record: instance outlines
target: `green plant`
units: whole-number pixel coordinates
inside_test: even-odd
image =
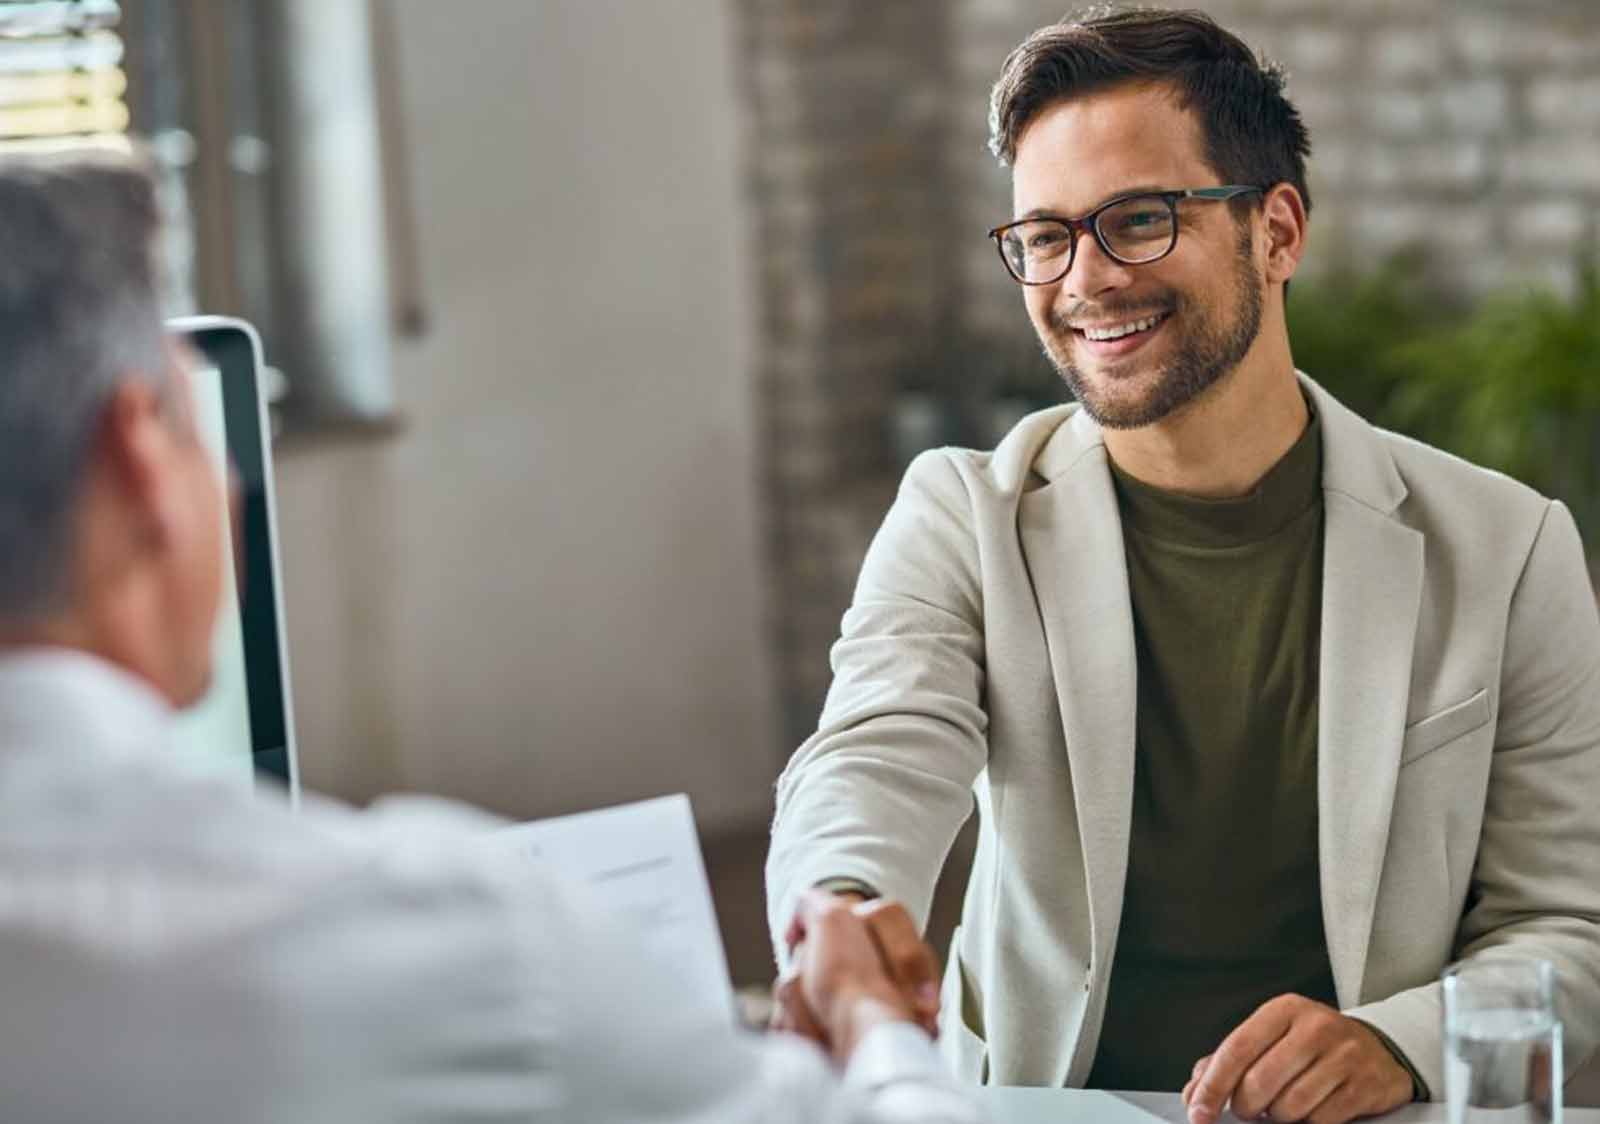
[[[1345,268],[1312,280],[1296,280],[1291,288],[1287,310],[1290,340],[1296,365],[1333,391],[1342,401],[1364,417],[1391,427],[1390,402],[1406,382],[1395,352],[1428,329],[1445,325],[1460,310],[1442,302],[1427,281],[1427,266],[1420,254],[1393,257],[1376,269],[1365,273]]]
[[[1418,261],[1393,262],[1367,277],[1332,277],[1293,292],[1290,307],[1291,338],[1297,363],[1374,423],[1399,431],[1516,478],[1567,503],[1585,532],[1600,530],[1600,332],[1600,275],[1587,268],[1572,298],[1541,290],[1506,291],[1469,308],[1454,307],[1429,292]]]

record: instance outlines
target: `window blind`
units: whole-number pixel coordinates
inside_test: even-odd
[[[123,41],[115,30],[122,12],[115,0],[0,0],[0,151],[91,144],[123,144],[129,118],[125,96],[127,85]]]

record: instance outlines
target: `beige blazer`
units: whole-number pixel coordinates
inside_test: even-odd
[[[902,901],[925,923],[936,876],[958,829],[976,805],[981,824],[975,861],[945,980],[942,1042],[960,1076],[997,1084],[1078,1085],[1094,1059],[1118,931],[1128,855],[1134,768],[1136,665],[1123,540],[1101,432],[1082,410],[1066,405],[1026,417],[991,454],[944,448],[917,458],[869,551],[832,657],[835,675],[817,733],[798,749],[780,780],[768,875],[771,924],[781,937],[799,891],[829,876],[855,877]],[[1323,425],[1326,524],[1320,676],[1319,849],[1327,940],[1340,1006],[1388,1032],[1441,1096],[1439,971],[1464,956],[1535,955],[1554,960],[1565,986],[1566,1058],[1570,1070],[1600,1043],[1600,625],[1577,531],[1568,510],[1512,480],[1369,425],[1304,376]]]

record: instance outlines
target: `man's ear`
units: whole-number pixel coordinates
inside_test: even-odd
[[[108,485],[121,499],[143,533],[163,539],[171,533],[173,512],[169,509],[176,498],[170,485],[170,464],[175,445],[159,389],[141,380],[128,380],[121,383],[112,394],[104,411],[97,439],[99,459]]]
[[[1264,193],[1262,209],[1266,240],[1266,279],[1270,282],[1286,282],[1293,276],[1304,253],[1307,231],[1307,217],[1304,204],[1298,191],[1292,184],[1281,182]]]

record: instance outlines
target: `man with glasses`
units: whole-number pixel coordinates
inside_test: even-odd
[[[940,864],[977,798],[979,846],[943,989],[943,1043],[962,1076],[995,1083],[1182,1090],[1194,1124],[1210,1124],[1222,1112],[1334,1124],[1442,1093],[1438,973],[1454,958],[1511,955],[1553,960],[1567,990],[1567,1063],[1581,1064],[1600,1034],[1600,626],[1578,535],[1567,509],[1512,481],[1366,424],[1293,366],[1284,297],[1307,243],[1309,138],[1276,70],[1201,13],[1135,10],[1074,19],[1038,30],[1008,57],[991,102],[992,148],[1012,169],[1014,219],[990,232],[1045,350],[1078,401],[1027,417],[989,453],[939,449],[916,460],[867,557],[833,657],[835,677],[817,733],[798,749],[780,783],[768,877],[772,923],[780,931],[802,890],[898,897],[924,920]]]

